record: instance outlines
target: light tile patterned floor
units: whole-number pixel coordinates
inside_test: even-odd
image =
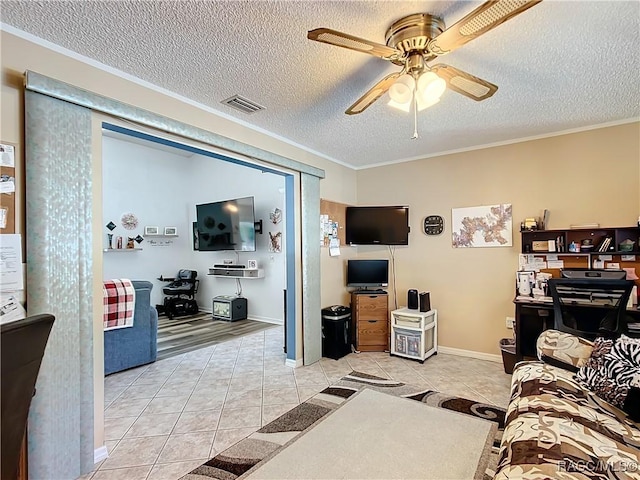
[[[502,364],[445,354],[439,354],[428,359],[424,364],[378,352],[351,354],[337,361],[324,358],[315,364],[295,369],[286,366],[283,351],[283,329],[278,327],[239,339],[167,359],[145,366],[108,376],[105,380],[105,434],[109,457],[96,466],[95,471],[80,478],[84,480],[174,480],[279,416],[353,370],[393,379],[505,407],[509,396],[510,375],[504,373]]]

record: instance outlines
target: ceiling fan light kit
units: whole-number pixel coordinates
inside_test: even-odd
[[[491,0],[484,3],[447,29],[442,19],[426,13],[414,14],[399,19],[390,26],[385,34],[386,46],[344,33],[326,28],[319,28],[308,32],[308,39],[376,56],[402,67],[401,71],[387,76],[378,82],[346,110],[346,114],[352,115],[361,113],[383,95],[389,91],[390,105],[410,113],[412,105],[414,113],[438,102],[446,88],[477,101],[482,101],[492,96],[497,90],[498,86],[446,64],[428,65],[431,61],[460,47],[537,4],[542,0]],[[413,138],[417,137],[417,129]]]
[[[418,78],[417,87],[418,92],[428,101],[433,101],[440,98],[446,89],[446,81],[429,70]]]
[[[415,87],[415,81],[411,75],[407,74],[402,74],[389,89],[389,97],[395,102],[401,104],[409,103],[411,101]]]

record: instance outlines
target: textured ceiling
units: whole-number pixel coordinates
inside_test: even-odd
[[[398,18],[415,13],[429,13],[442,17],[449,26],[478,6],[479,2],[417,1],[128,1],[15,2],[2,0],[0,14],[2,23],[39,37],[202,104],[335,161],[358,168],[378,164],[421,158],[441,153],[614,122],[640,118],[640,1],[545,1],[435,62],[450,64],[500,86],[495,96],[479,103],[447,90],[440,103],[418,114],[419,139],[412,140],[413,116],[388,107],[386,95],[360,115],[346,116],[343,111],[385,75],[400,69],[391,63],[375,57],[307,40],[306,31],[322,26],[384,44],[387,27]],[[237,93],[267,108],[249,116],[219,103]]]

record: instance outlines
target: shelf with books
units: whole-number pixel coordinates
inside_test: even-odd
[[[596,227],[592,228],[561,229],[545,230],[525,230],[521,232],[522,253],[553,253],[564,254],[571,253],[594,254],[640,254],[640,227]]]

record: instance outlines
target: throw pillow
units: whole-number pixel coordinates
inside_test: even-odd
[[[637,388],[640,384],[640,339],[633,339],[623,335],[615,341],[610,339],[598,338],[594,341],[594,348],[588,362],[575,374],[575,379],[603,399],[626,412],[634,420],[640,419],[640,412],[636,405],[639,393]]]
[[[631,338],[623,334],[615,343],[612,350],[612,353],[619,358],[624,360],[636,366],[640,366],[640,338]]]
[[[605,361],[604,357],[611,352],[614,344],[614,340],[602,337],[598,337],[594,340],[593,349],[589,358],[584,366],[596,369],[600,367]]]
[[[616,372],[619,382],[629,385],[631,387],[640,387],[640,339],[635,339],[622,335],[615,343],[611,351],[611,355],[623,363],[624,369],[618,368]]]

